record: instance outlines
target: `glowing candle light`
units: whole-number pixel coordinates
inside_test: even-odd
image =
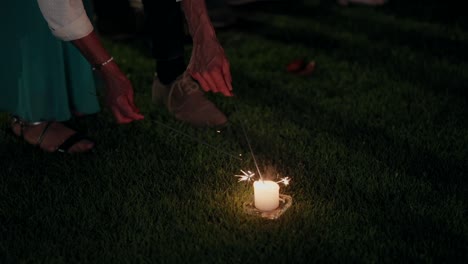
[[[279,186],[276,182],[270,181],[264,181],[260,180],[254,182],[254,205],[258,210],[263,211],[271,211],[277,209],[279,205]]]

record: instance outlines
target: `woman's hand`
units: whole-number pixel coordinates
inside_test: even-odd
[[[114,62],[107,64],[99,70],[106,86],[105,95],[105,102],[116,119],[117,123],[122,124],[129,123],[136,120],[142,120],[144,117],[134,103],[134,92],[131,83]]]
[[[86,36],[82,38],[71,41],[80,51],[83,55],[90,63],[91,65],[98,66],[98,71],[101,75],[105,83],[106,87],[105,97],[107,105],[116,119],[117,123],[123,124],[131,122],[135,120],[140,120],[144,118],[140,113],[134,103],[134,94],[132,86],[130,82],[102,45],[96,33],[93,31]]]

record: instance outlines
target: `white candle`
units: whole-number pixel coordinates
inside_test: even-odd
[[[276,182],[270,181],[264,181],[260,180],[254,182],[254,204],[257,209],[261,211],[270,211],[278,208],[279,204],[279,186]]]

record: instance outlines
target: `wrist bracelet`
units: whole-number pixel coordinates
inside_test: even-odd
[[[93,71],[98,70],[99,70],[103,67],[115,59],[112,57],[109,58],[109,59],[100,64],[95,64],[92,68]]]

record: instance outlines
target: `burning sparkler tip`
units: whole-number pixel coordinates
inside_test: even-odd
[[[282,183],[286,186],[289,185],[291,179],[289,178],[291,177],[283,177],[285,178],[281,178],[281,180],[276,183]]]
[[[240,177],[239,178],[238,182],[245,181],[249,182],[253,179],[253,175],[254,177],[255,175],[256,174],[249,171],[245,172],[245,171],[241,169],[240,171],[244,174],[240,175],[235,175],[236,177]]]

